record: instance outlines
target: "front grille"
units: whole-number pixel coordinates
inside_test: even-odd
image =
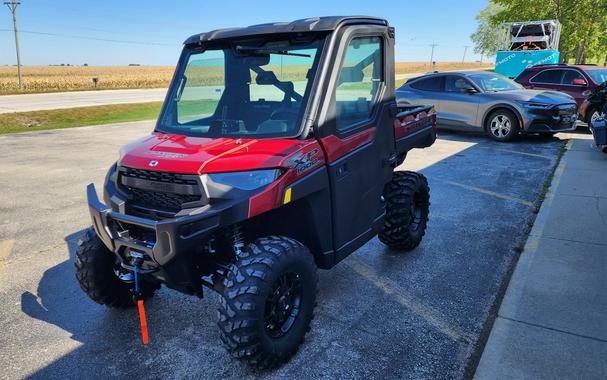
[[[124,167],[120,167],[118,182],[121,189],[128,194],[133,205],[143,209],[154,209],[175,212],[180,211],[186,203],[206,201],[206,196],[202,191],[197,176],[151,171]]]
[[[180,210],[184,203],[194,202],[200,199],[200,196],[177,194],[164,192],[148,191],[135,188],[129,188],[135,202],[140,204],[147,205],[150,207],[158,207],[176,211]]]
[[[161,172],[130,168],[126,167],[121,167],[120,172],[122,176],[147,180],[169,183],[180,184],[198,185],[198,182],[195,176],[172,173]]]

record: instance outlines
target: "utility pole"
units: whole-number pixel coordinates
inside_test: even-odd
[[[434,43],[430,45],[432,49],[431,52],[430,62],[432,69],[432,71],[435,71],[435,67],[434,56],[435,47],[438,46],[436,43]]]
[[[18,73],[19,91],[22,92],[23,90],[23,86],[21,69],[20,54],[19,42],[18,35],[18,31],[16,15],[17,6],[21,3],[17,0],[12,0],[10,1],[5,1],[4,4],[8,6],[12,13],[13,22],[15,38],[16,52]]]
[[[465,61],[467,51],[470,46],[464,46],[464,51],[462,61],[463,64]]]

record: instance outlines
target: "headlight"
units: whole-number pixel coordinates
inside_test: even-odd
[[[232,172],[208,174],[209,178],[214,182],[222,184],[243,190],[253,190],[271,183],[277,179],[283,171],[279,169],[271,169],[267,170],[258,170],[243,172]]]
[[[526,102],[522,103],[523,107],[533,109],[548,109],[552,107],[554,105],[550,104],[546,104],[533,102]]]

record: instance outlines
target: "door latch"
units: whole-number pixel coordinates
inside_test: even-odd
[[[394,167],[395,167],[398,160],[398,156],[397,156],[396,152],[391,152],[383,161],[382,163],[383,167],[389,167],[387,166]]]

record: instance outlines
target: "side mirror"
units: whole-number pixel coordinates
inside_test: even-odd
[[[469,94],[475,94],[479,92],[475,89],[476,88],[471,87],[467,88],[463,91]]]
[[[587,83],[584,79],[578,78],[574,79],[573,79],[571,83],[572,85],[583,86],[587,85]]]

